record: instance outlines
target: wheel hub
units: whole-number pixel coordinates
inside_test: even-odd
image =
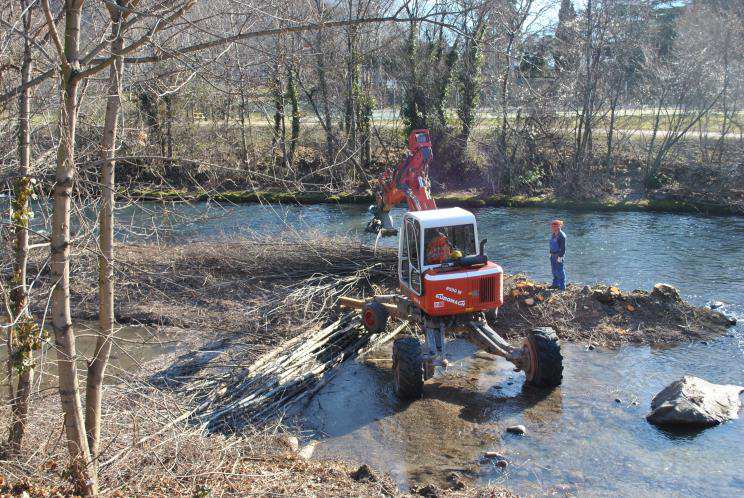
[[[525,340],[522,349],[522,357],[518,366],[523,370],[528,381],[530,381],[534,379],[537,368],[537,353],[534,349],[531,342],[529,340]]]
[[[364,313],[363,318],[364,324],[369,328],[373,328],[376,324],[376,317],[374,311],[370,309],[367,309]]]

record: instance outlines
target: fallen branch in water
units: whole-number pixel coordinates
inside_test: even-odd
[[[405,328],[406,324],[399,324],[380,333],[370,334],[362,327],[359,317],[347,312],[333,323],[319,330],[304,333],[261,357],[236,380],[234,374],[215,382],[209,398],[208,408],[199,411],[196,417],[211,430],[235,429],[247,423],[263,425],[280,413],[285,413],[301,401],[308,399],[332,378],[337,366],[348,360],[360,356],[392,339]]]

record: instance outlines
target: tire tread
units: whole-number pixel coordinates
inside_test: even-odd
[[[556,387],[560,385],[562,381],[563,367],[563,359],[560,347],[560,343],[556,333],[552,328],[547,327],[545,328],[538,328],[531,331],[528,339],[533,343],[538,355],[538,372],[530,383],[536,387],[549,388]]]
[[[400,399],[414,399],[421,398],[423,394],[424,373],[421,342],[414,337],[405,337],[395,341],[393,348],[393,368],[398,370],[399,374],[398,378],[399,382],[397,386],[396,393]]]

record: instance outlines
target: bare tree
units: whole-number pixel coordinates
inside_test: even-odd
[[[33,351],[40,346],[40,329],[29,311],[29,289],[27,279],[27,268],[29,252],[29,223],[31,216],[30,200],[33,195],[33,186],[35,181],[31,175],[31,90],[27,85],[30,80],[33,68],[32,47],[33,41],[32,28],[34,9],[32,4],[27,0],[21,0],[21,21],[23,32],[23,51],[20,70],[20,84],[25,88],[19,93],[18,104],[18,170],[14,185],[11,217],[15,234],[14,265],[11,278],[9,315],[12,326],[8,331],[8,345],[9,381],[12,417],[8,442],[8,455],[17,455],[20,451],[28,419],[29,401],[34,374]],[[17,386],[13,389],[13,371],[17,372],[18,379]]]
[[[114,224],[116,147],[123,72],[124,24],[133,8],[137,6],[140,0],[117,0],[115,4],[106,6],[111,18],[111,36],[110,49],[113,62],[109,67],[108,89],[101,147],[101,205],[99,215],[99,328],[93,357],[88,366],[86,384],[85,424],[90,455],[94,462],[98,461],[101,426],[101,409],[103,394],[102,390],[106,367],[109,359],[114,331]]]
[[[80,85],[87,78],[112,65],[116,68],[125,54],[137,50],[164,26],[181,16],[194,2],[189,1],[176,7],[168,18],[159,20],[149,33],[126,47],[120,48],[116,39],[121,36],[121,18],[111,18],[115,25],[119,24],[114,33],[114,50],[111,56],[99,62],[86,64],[81,51],[81,23],[84,0],[65,0],[63,7],[65,15],[63,38],[59,35],[48,0],[41,1],[52,40],[60,61],[60,89],[59,138],[53,195],[53,207],[51,239],[51,274],[54,285],[51,298],[51,311],[57,357],[60,397],[65,419],[65,431],[71,459],[71,469],[78,491],[88,495],[98,493],[97,474],[93,462],[86,427],[93,428],[92,442],[97,443],[100,424],[100,389],[110,346],[112,284],[109,280],[112,253],[110,249],[101,258],[107,262],[102,271],[104,275],[102,286],[106,302],[102,305],[102,337],[99,342],[96,356],[90,368],[95,375],[89,393],[94,395],[89,400],[97,405],[86,411],[87,421],[83,414],[79,382],[76,369],[77,351],[70,309],[70,227],[71,201],[76,170],[75,147]],[[110,184],[108,196],[113,196],[113,173],[108,169],[103,179]],[[127,4],[106,5],[120,13],[128,11]],[[115,129],[111,129],[108,138],[104,136],[104,143],[114,144]],[[111,109],[115,126],[118,102]],[[101,221],[111,229],[109,213]],[[108,148],[105,152],[109,166],[112,167]],[[106,234],[103,242],[109,244],[110,235]],[[119,75],[114,80],[118,92]],[[112,210],[110,197],[107,202]]]

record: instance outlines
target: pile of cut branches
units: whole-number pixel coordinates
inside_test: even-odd
[[[324,328],[304,333],[265,354],[243,372],[210,379],[211,391],[200,406],[197,416],[211,430],[237,429],[248,423],[262,425],[270,421],[279,413],[287,412],[300,402],[311,397],[332,378],[337,366],[346,361],[366,353],[390,340],[403,330],[406,324],[397,324],[373,335],[365,331],[358,316],[353,313],[343,313],[340,318]]]
[[[383,343],[401,330],[390,328],[390,334],[367,335],[355,314],[340,313],[336,302],[343,295],[365,296],[388,291],[395,283],[395,251],[388,249],[375,250],[356,241],[340,238],[307,237],[283,239],[262,237],[221,242],[199,242],[176,246],[123,246],[119,247],[121,312],[120,321],[147,321],[150,316],[167,325],[175,325],[181,344],[187,339],[192,346],[172,359],[172,364],[151,379],[162,388],[169,386],[196,403],[194,418],[214,431],[242,427],[248,422],[260,425],[312,395],[330,378],[336,366]],[[96,297],[92,295],[80,303],[93,303]]]

